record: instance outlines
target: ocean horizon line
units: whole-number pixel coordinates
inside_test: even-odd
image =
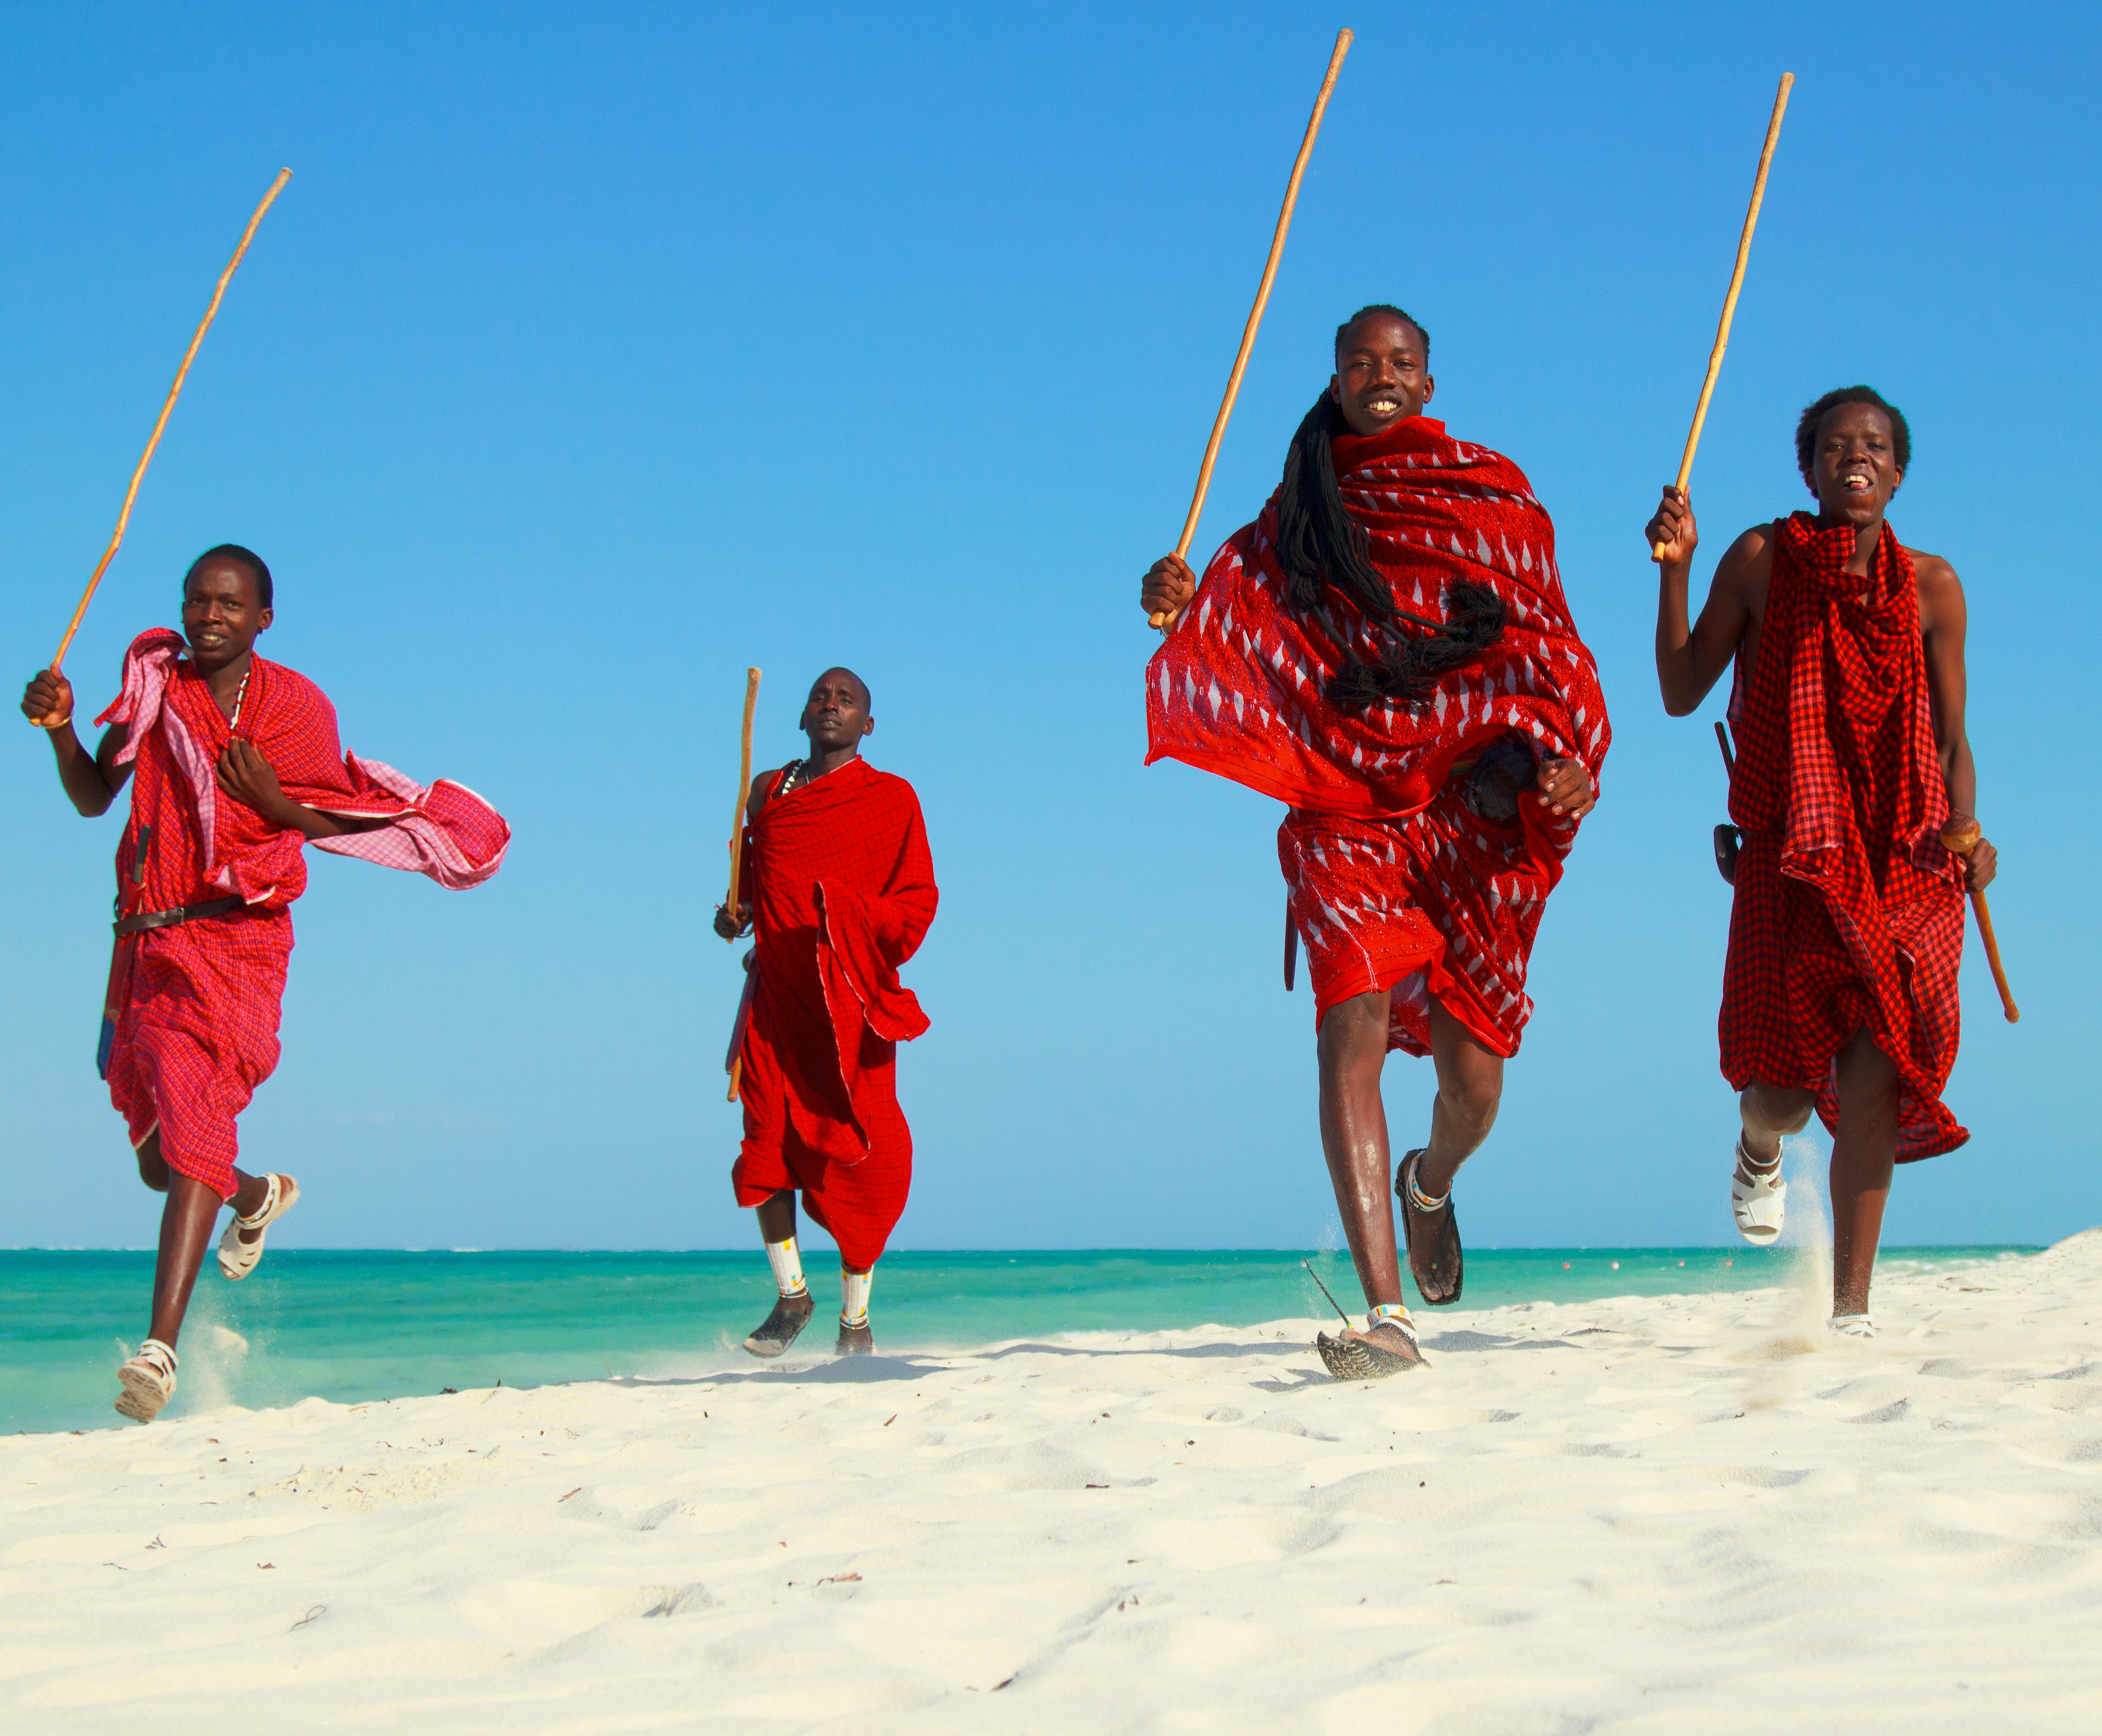
[[[271,1250],[273,1259],[309,1255],[530,1256],[572,1258],[601,1255],[667,1256],[763,1254],[756,1243],[730,1246],[627,1247],[510,1245],[388,1247],[366,1244],[313,1245]],[[951,1258],[975,1256],[1089,1255],[1221,1256],[1232,1255],[1337,1255],[1337,1248],[1302,1244],[1101,1244],[891,1247],[885,1258],[923,1256]],[[1563,1244],[1469,1242],[1470,1252],[1514,1254],[1639,1254],[1734,1252],[1746,1247],[1740,1241],[1705,1242]],[[1880,1251],[1883,1255],[1976,1250],[2038,1252],[2060,1238],[2033,1242],[1927,1242],[1887,1244]],[[153,1254],[154,1245],[0,1244],[0,1254]]]
[[[273,1248],[257,1271],[237,1285],[208,1278],[198,1288],[183,1341],[182,1410],[231,1402],[259,1409],[317,1397],[348,1403],[456,1389],[702,1374],[747,1360],[739,1346],[775,1299],[775,1282],[761,1247],[723,1249]],[[1361,1305],[1346,1251],[1331,1248],[894,1250],[885,1257],[871,1301],[878,1343],[889,1352],[950,1354],[1004,1342],[1330,1318],[1334,1307]],[[109,1426],[109,1371],[137,1342],[153,1249],[22,1248],[0,1251],[0,1432]],[[1470,1248],[1461,1316],[1510,1304],[1591,1304],[1614,1295],[1696,1295],[1816,1284],[1821,1248],[1701,1245]],[[2029,1246],[1942,1244],[1885,1250],[1883,1270],[1894,1274],[1987,1267],[2023,1256]],[[831,1302],[829,1250],[810,1249],[808,1275],[824,1305]],[[811,1347],[828,1346],[822,1320]]]

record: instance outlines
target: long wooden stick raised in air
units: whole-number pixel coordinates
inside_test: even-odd
[[[742,861],[742,844],[752,777],[752,737],[756,700],[762,674],[758,667],[748,667],[741,734],[740,771],[729,846],[730,862],[725,907],[730,916],[734,937],[738,910]],[[732,1060],[726,1100],[738,1100],[741,1079],[741,1056]]]
[[[1760,157],[1753,193],[1738,247],[1732,275],[1677,479],[1676,494],[1684,502],[1705,417],[1727,348],[1736,305],[1741,291],[1771,163],[1794,81],[1793,73],[1782,74]],[[1661,561],[1662,542],[1652,546],[1652,560]]]
[[[122,543],[144,473],[157,448],[206,334],[215,318],[232,277],[241,263],[265,214],[291,177],[292,171],[287,167],[280,171],[250,219],[240,242],[218,281],[208,307],[188,348],[144,450],[133,473],[111,539],[92,574],[49,666],[51,673],[57,674],[101,580]],[[55,727],[56,720],[40,720],[40,727]]]
[[[1302,178],[1341,66],[1352,42],[1354,33],[1347,28],[1340,31],[1302,144],[1295,161],[1259,287],[1204,454],[1194,494],[1176,551],[1178,559],[1186,559],[1195,537],[1217,458],[1278,269]],[[1173,624],[1174,614],[1158,612],[1150,617],[1150,625],[1164,630]]]
[[[2018,1022],[2020,1015],[2007,983],[1984,891],[1973,891],[1971,895],[1987,959],[2002,1002],[2005,1017],[2009,1023]],[[1940,833],[1940,842],[1953,853],[1967,859],[1982,839],[1981,829],[1975,819],[1953,820]]]

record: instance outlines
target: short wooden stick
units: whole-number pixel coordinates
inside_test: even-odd
[[[280,171],[252,215],[232,257],[219,278],[208,307],[188,346],[143,454],[131,476],[111,539],[93,572],[49,666],[52,674],[60,673],[68,651],[101,580],[122,542],[140,485],[205,336],[214,321],[231,279],[245,255],[265,214],[290,179],[293,171],[286,167]],[[38,720],[38,727],[55,728],[63,719]]]
[[[1981,939],[2007,1022],[2018,1022],[2020,1015],[2007,980],[1984,892],[1980,890],[1971,892],[1970,897],[1978,920]],[[1940,834],[1940,840],[1950,852],[1967,860],[1982,839],[1981,829],[1975,818],[1951,821]]]
[[[1280,262],[1302,178],[1342,62],[1355,38],[1348,28],[1340,31],[1293,169],[1261,281],[1208,443],[1185,525],[1175,551],[1177,558],[1186,560],[1196,532],[1213,468]],[[1157,612],[1149,618],[1151,626],[1164,631],[1173,625],[1177,612]]]
[[[1734,759],[1727,727],[1724,721],[1718,720],[1714,724],[1716,737],[1725,764],[1727,773],[1734,777]]]
[[[741,735],[740,771],[729,844],[729,863],[728,892],[725,906],[729,915],[733,932],[736,929],[742,858],[742,844],[752,777],[752,738],[756,700],[762,674],[758,667],[748,667]],[[725,940],[734,941],[734,932]],[[735,1094],[734,1081],[732,1087],[733,1100]]]
[[[1721,369],[1762,204],[1769,169],[1794,81],[1793,73],[1783,73],[1761,153],[1754,188],[1737,250],[1732,275],[1677,478],[1676,493],[1684,502],[1709,405]],[[1652,560],[1661,561],[1663,542],[1652,546]]]
[[[2008,1023],[2019,1023],[2020,1013],[2011,992],[2001,958],[1986,897],[1983,891],[1973,891],[1971,897],[1986,955],[2002,1005],[2004,1016]]]

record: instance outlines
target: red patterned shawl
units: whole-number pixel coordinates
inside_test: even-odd
[[[1417,416],[1372,436],[1337,436],[1331,446],[1343,502],[1370,538],[1369,560],[1390,582],[1398,607],[1442,618],[1447,587],[1462,578],[1493,588],[1509,610],[1502,639],[1477,662],[1446,674],[1421,711],[1382,704],[1362,713],[1337,709],[1323,694],[1340,657],[1319,627],[1286,607],[1275,547],[1276,499],[1217,551],[1194,599],[1152,658],[1147,671],[1148,762],[1170,757],[1228,777],[1303,809],[1368,818],[1398,818],[1426,807],[1454,761],[1514,728],[1531,733],[1543,755],[1576,758],[1597,778],[1612,735],[1592,655],[1576,635],[1555,569],[1553,524],[1517,465],[1488,449],[1452,440],[1439,421]],[[1332,596],[1328,608],[1362,658],[1373,658],[1377,644],[1360,613]]]
[[[1723,1071],[1740,1090],[1751,1082],[1816,1091],[1827,1128],[1837,1127],[1833,1062],[1839,1049],[1864,1028],[1898,1068],[1900,1092],[1898,1158],[1906,1162],[1954,1149],[1969,1137],[1940,1100],[1961,1034],[1957,984],[1964,923],[1960,866],[1937,836],[1949,810],[1935,742],[1914,562],[1886,523],[1867,578],[1844,571],[1856,544],[1851,526],[1821,530],[1804,512],[1778,524],[1758,659],[1740,711],[1730,813],[1745,835],[1738,864],[1720,1029]]]
[[[135,640],[125,658],[122,691],[96,721],[130,726],[119,763],[129,763],[156,733],[187,786],[182,813],[160,815],[145,875],[134,875],[142,817],[137,798],[118,858],[131,910],[163,908],[234,893],[254,906],[289,906],[306,887],[303,834],[271,828],[251,808],[223,796],[213,773],[217,760],[237,733],[268,760],[288,798],[318,813],[386,819],[384,827],[314,841],[314,848],[427,875],[450,890],[475,887],[499,870],[511,837],[503,817],[473,791],[446,780],[425,788],[388,765],[343,751],[333,706],[317,684],[287,667],[255,656],[237,724],[228,724],[172,630],[152,629]]]

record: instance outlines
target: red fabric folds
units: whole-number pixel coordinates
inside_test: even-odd
[[[1737,1089],[1753,1083],[1815,1091],[1826,1128],[1837,1129],[1834,1058],[1864,1029],[1896,1065],[1900,1083],[1899,1161],[1914,1161],[1956,1149],[1969,1136],[1940,1100],[1961,1036],[1958,974],[1965,929],[1961,866],[1937,836],[1949,810],[1936,748],[1914,562],[1886,523],[1867,578],[1844,572],[1856,542],[1851,526],[1824,530],[1807,512],[1779,522],[1758,658],[1740,710],[1730,813],[1742,830],[1719,1029],[1723,1071]]]
[[[237,733],[263,752],[290,799],[321,813],[388,821],[375,830],[316,841],[316,848],[425,875],[450,890],[477,886],[499,870],[511,841],[508,825],[491,806],[465,786],[444,780],[426,789],[382,762],[363,760],[341,750],[334,707],[317,685],[286,666],[255,656],[237,727],[221,713],[174,631],[159,628],[139,636],[126,654],[121,693],[95,721],[131,728],[120,764],[157,742],[180,773],[190,814],[160,817],[184,833],[202,874],[188,892],[154,903],[149,880],[148,901],[128,907],[155,910],[234,893],[251,905],[289,906],[307,884],[302,833],[273,830],[247,807],[222,796],[213,774],[216,761]],[[188,856],[171,854],[156,872],[176,875]],[[138,829],[137,795],[127,846]],[[156,828],[165,844],[175,834]]]
[[[1530,1010],[1524,973],[1545,898],[1558,882],[1577,826],[1523,800],[1516,817],[1497,822],[1477,811],[1452,768],[1514,735],[1537,757],[1574,757],[1598,778],[1612,734],[1594,661],[1572,620],[1555,565],[1553,524],[1518,466],[1491,450],[1451,439],[1440,422],[1418,416],[1372,436],[1337,436],[1331,447],[1343,502],[1368,535],[1369,556],[1402,609],[1442,618],[1450,585],[1464,578],[1496,591],[1509,614],[1502,639],[1478,662],[1441,677],[1425,705],[1342,711],[1324,692],[1341,660],[1339,639],[1369,661],[1378,642],[1359,610],[1331,595],[1324,620],[1302,618],[1286,604],[1275,544],[1276,500],[1224,544],[1147,669],[1148,762],[1169,757],[1231,778],[1291,804],[1278,844],[1320,1013],[1347,996],[1383,987],[1393,994],[1392,1045],[1426,1053],[1430,993],[1499,1054],[1514,1053]]]
[[[236,1193],[237,1119],[278,1061],[280,1010],[294,937],[289,910],[259,907],[119,939],[109,986],[114,1031],[105,1075],[113,1104],[124,1118],[135,1149],[159,1128],[162,1157],[172,1169],[211,1188],[224,1200]]]
[[[929,1022],[897,971],[916,952],[935,914],[938,896],[920,810],[911,785],[858,759],[784,795],[770,795],[747,833],[742,879],[753,908],[756,986],[741,1049],[744,1136],[732,1178],[739,1203],[753,1206],[783,1188],[800,1190],[810,1216],[835,1238],[846,1264],[864,1269],[879,1259],[906,1203],[911,1179],[911,1135],[895,1096],[895,1044],[924,1033]]]
[[[307,885],[302,833],[278,830],[218,788],[213,768],[237,733],[263,754],[290,799],[321,812],[387,818],[384,828],[322,842],[322,847],[427,875],[448,888],[476,885],[498,870],[511,835],[500,814],[459,785],[417,786],[392,768],[343,753],[333,707],[318,687],[292,670],[255,657],[236,723],[221,713],[175,633],[160,628],[139,636],[126,656],[122,692],[97,721],[130,726],[119,763],[135,762],[129,820],[117,855],[120,917],[240,897],[246,909],[118,938],[104,1008],[104,1077],[136,1146],[157,1127],[169,1166],[231,1198],[237,1147],[236,1119],[277,1062],[279,1011],[294,936],[289,907]]]

